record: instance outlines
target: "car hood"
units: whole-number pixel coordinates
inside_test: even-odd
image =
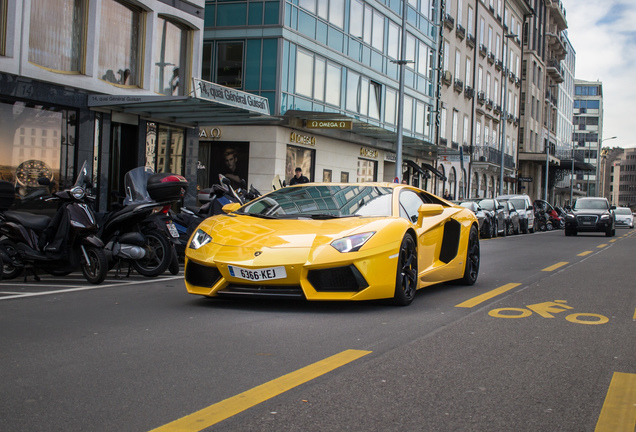
[[[609,214],[609,211],[606,209],[582,209],[580,210],[573,210],[572,212],[575,216],[582,215],[595,215],[599,216],[605,214]]]
[[[206,220],[199,227],[207,232],[212,238],[213,243],[226,246],[257,248],[309,248],[322,244],[327,244],[336,239],[359,233],[382,230],[390,223],[400,219],[384,217],[379,218],[357,217],[321,220],[303,219],[262,219],[256,217],[232,214],[213,217]]]

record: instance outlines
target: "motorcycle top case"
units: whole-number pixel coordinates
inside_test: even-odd
[[[9,208],[13,204],[15,197],[15,189],[13,184],[9,182],[5,181],[0,181],[0,209],[5,210]]]
[[[154,174],[148,178],[147,185],[148,192],[151,198],[156,201],[175,201],[179,200],[183,197],[188,186],[188,182],[183,176],[171,173],[162,173],[158,174]]]

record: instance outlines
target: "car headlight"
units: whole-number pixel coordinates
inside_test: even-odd
[[[201,229],[197,229],[193,236],[191,241],[189,247],[196,250],[209,243],[212,241],[212,237],[210,236]]]
[[[350,236],[335,240],[331,242],[331,246],[337,250],[342,253],[358,251],[376,232],[368,232]]]

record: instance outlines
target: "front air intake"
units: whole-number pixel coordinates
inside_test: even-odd
[[[209,288],[213,287],[221,277],[219,270],[215,267],[201,265],[189,260],[185,268],[185,279],[190,285]]]
[[[369,286],[367,282],[357,268],[353,265],[348,266],[308,271],[308,280],[316,291],[347,292],[357,292]]]

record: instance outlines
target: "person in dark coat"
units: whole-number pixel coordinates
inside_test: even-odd
[[[292,178],[289,183],[291,185],[309,183],[309,179],[305,176],[302,173],[302,169],[298,166],[295,170],[295,174]]]

